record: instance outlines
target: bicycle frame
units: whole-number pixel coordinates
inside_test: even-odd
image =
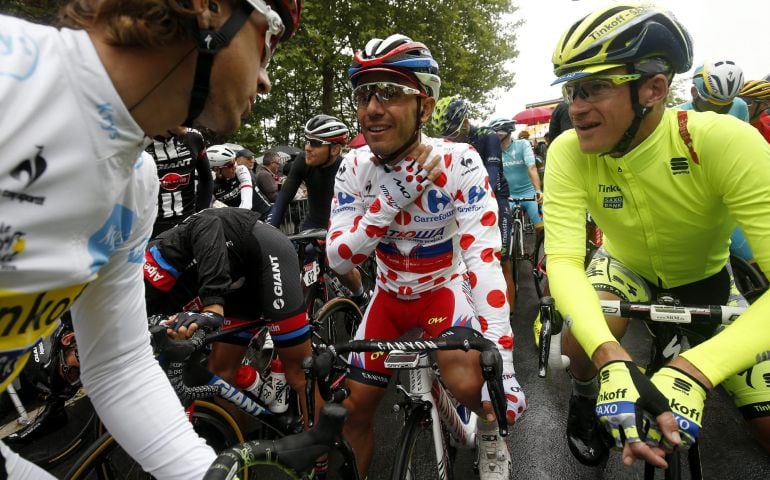
[[[423,404],[430,405],[429,411],[434,449],[440,479],[447,479],[447,470],[450,465],[448,449],[442,430],[442,425],[446,427],[453,439],[462,447],[471,448],[475,446],[477,415],[471,411],[468,422],[463,421],[456,409],[448,393],[436,374],[433,370],[429,355],[425,352],[420,352],[416,367],[408,369],[409,383],[408,389],[402,384],[397,387],[404,394],[411,405]],[[423,416],[429,413],[422,411]]]

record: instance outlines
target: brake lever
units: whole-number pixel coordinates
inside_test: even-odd
[[[312,427],[314,423],[315,401],[315,397],[314,393],[315,387],[315,377],[313,373],[314,367],[314,360],[312,356],[308,356],[303,359],[302,366],[306,380],[305,391],[307,410],[307,426]]]
[[[480,356],[480,360],[483,378],[486,380],[491,402],[496,416],[500,435],[503,436],[508,436],[508,427],[506,417],[506,401],[502,377],[502,358],[499,351],[495,348],[482,351]]]
[[[555,303],[553,297],[545,296],[540,300],[540,317],[541,327],[539,335],[538,370],[538,375],[541,379],[546,377],[548,364],[552,331],[552,321],[555,311],[554,305]]]

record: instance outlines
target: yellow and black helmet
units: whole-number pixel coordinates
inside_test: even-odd
[[[763,80],[747,80],[744,84],[738,94],[739,97],[745,97],[760,100],[770,100],[770,82]]]
[[[655,57],[665,59],[670,70],[676,73],[683,73],[689,70],[692,64],[692,42],[689,34],[670,12],[658,9],[653,5],[627,4],[616,4],[597,10],[573,24],[563,35],[559,41],[553,54],[554,73],[559,77],[553,84],[560,83],[621,66],[632,64]]]

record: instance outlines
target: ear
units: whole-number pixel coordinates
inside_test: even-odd
[[[342,149],[342,145],[337,143],[331,145],[331,149],[330,152],[333,157],[337,157],[341,153]]]
[[[436,104],[436,99],[433,97],[425,97],[421,99],[422,103],[422,111],[420,120],[422,125],[425,125],[430,119]]]
[[[668,79],[664,74],[656,74],[643,83],[639,91],[639,100],[640,104],[647,107],[651,107],[666,100],[669,92]]]
[[[60,342],[63,346],[67,347],[72,346],[75,344],[75,332],[71,332],[66,334],[61,337]]]

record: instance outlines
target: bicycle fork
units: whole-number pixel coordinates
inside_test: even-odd
[[[467,448],[475,448],[476,415],[469,412],[467,421],[463,420],[455,407],[450,396],[433,371],[428,354],[422,351],[419,355],[418,363],[415,368],[409,370],[409,390],[399,384],[398,389],[406,396],[408,407],[407,416],[418,415],[422,416],[424,421],[430,421],[436,460],[440,479],[447,479],[447,470],[451,465],[449,458],[448,446],[442,428],[442,422],[458,445]]]

